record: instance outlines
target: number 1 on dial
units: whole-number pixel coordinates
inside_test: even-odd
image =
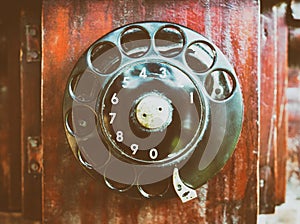
[[[194,93],[192,92],[190,92],[190,103],[193,104],[194,102]]]

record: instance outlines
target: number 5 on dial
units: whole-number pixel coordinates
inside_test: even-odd
[[[123,89],[124,88],[128,88],[130,85],[129,86],[130,82],[130,77],[124,77],[122,84]]]

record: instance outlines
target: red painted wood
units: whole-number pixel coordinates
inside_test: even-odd
[[[288,125],[286,106],[287,102],[286,95],[287,86],[288,82],[288,28],[285,22],[285,6],[284,4],[276,8],[277,14],[277,53],[277,172],[278,180],[275,187],[276,201],[278,205],[285,202],[286,182],[286,171],[287,149]]]
[[[275,201],[275,182],[278,177],[276,171],[277,149],[277,106],[277,74],[276,67],[277,69],[276,34],[277,19],[275,10],[271,10],[264,13],[261,18],[261,80],[260,103],[260,156],[259,161],[260,163],[259,168],[260,178],[259,176],[260,184],[260,197],[259,210],[260,214],[274,213],[276,204]]]
[[[21,142],[22,164],[22,211],[24,218],[32,220],[41,220],[42,214],[42,177],[41,173],[34,173],[29,172],[29,165],[31,161],[28,148],[28,138],[33,137],[37,137],[41,135],[41,60],[33,61],[28,61],[27,56],[28,50],[26,34],[26,26],[28,25],[36,27],[36,34],[31,42],[40,43],[41,32],[39,27],[41,26],[41,4],[38,0],[29,4],[21,4],[20,26],[21,32],[20,37],[21,45],[20,66],[20,87],[21,101],[20,105],[21,113]]]
[[[48,0],[43,2],[42,27],[43,34],[42,89],[42,136],[44,156],[43,193],[43,220],[47,223],[178,223],[200,223],[204,222],[213,223],[255,223],[257,212],[257,185],[258,135],[258,106],[257,80],[258,74],[259,6],[257,2],[252,1],[244,2],[232,0],[228,1],[177,1],[173,0],[157,1],[140,1],[136,0],[122,1],[53,1]],[[79,57],[91,43],[114,28],[129,23],[144,20],[162,20],[180,23],[200,32],[216,43],[224,52],[236,69],[244,93],[245,115],[242,134],[235,153],[223,170],[223,171],[199,190],[199,198],[186,204],[182,204],[178,199],[159,201],[133,200],[111,192],[85,174],[73,157],[64,135],[62,115],[62,100],[68,76]]]
[[[261,101],[260,113],[261,117],[260,122],[260,164],[259,168],[260,174],[260,213],[264,214],[269,213],[274,213],[276,205],[283,203],[285,199],[285,188],[286,184],[285,180],[286,166],[287,134],[286,99],[285,95],[287,82],[287,48],[288,44],[287,31],[287,27],[285,23],[284,5],[271,9],[262,16],[261,61]]]

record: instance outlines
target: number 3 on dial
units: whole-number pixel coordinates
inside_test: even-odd
[[[160,74],[160,78],[164,79],[165,78],[167,77],[167,69],[165,67],[161,67],[160,70],[161,73],[162,71],[162,74]]]

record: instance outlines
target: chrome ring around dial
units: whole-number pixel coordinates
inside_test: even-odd
[[[91,175],[105,183],[112,189],[134,197],[167,197],[175,195],[173,188],[169,187],[174,168],[178,169],[183,182],[188,186],[195,189],[202,185],[222,168],[233,152],[238,140],[242,126],[243,110],[242,94],[235,71],[221,51],[209,40],[192,30],[177,24],[162,22],[142,22],[124,26],[105,35],[90,46],[77,62],[70,76],[65,93],[63,109],[65,129],[69,143],[76,158]]]

